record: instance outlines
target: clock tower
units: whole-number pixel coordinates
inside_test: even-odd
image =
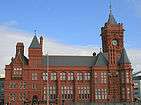
[[[108,20],[105,24],[104,27],[101,28],[101,32],[102,44],[103,52],[105,53],[109,51],[110,49],[114,49],[116,53],[116,54],[120,55],[122,51],[124,44],[123,46],[124,42],[123,40],[124,33],[123,24],[121,23],[117,23],[112,13],[112,10],[110,5],[110,11]]]

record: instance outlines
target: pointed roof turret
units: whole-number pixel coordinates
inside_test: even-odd
[[[108,21],[107,23],[113,24],[117,24],[116,20],[115,19],[113,14],[112,13],[112,7],[110,2],[110,11]]]
[[[37,38],[35,34],[34,38],[33,38],[29,48],[40,48],[41,47]]]
[[[122,50],[122,52],[120,58],[118,62],[120,64],[131,64],[131,63],[127,55],[125,48]]]
[[[103,53],[101,52],[97,55],[97,59],[95,65],[96,66],[107,66],[108,62]]]

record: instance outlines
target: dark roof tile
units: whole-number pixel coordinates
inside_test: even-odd
[[[36,36],[33,37],[35,38],[33,38],[29,48],[40,48],[41,47]]]
[[[107,23],[112,24],[117,24],[116,20],[115,19],[113,13],[112,15],[112,10],[110,6],[110,9],[109,18]]]
[[[105,53],[100,52],[97,56],[97,57],[96,61],[95,66],[107,66],[108,64],[108,62],[105,56],[107,56],[103,54]]]
[[[121,64],[131,64],[131,63],[128,57],[125,49],[123,49],[119,60],[118,63]]]
[[[54,66],[89,66],[90,67],[94,65],[96,60],[96,56],[50,56],[49,54],[48,58],[46,56],[43,57],[43,64],[47,65],[45,64],[47,64],[47,59],[50,59],[49,60],[49,65]]]

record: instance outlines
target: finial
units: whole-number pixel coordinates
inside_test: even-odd
[[[110,10],[110,14],[112,14],[112,5],[111,0],[110,0],[110,4],[109,8]]]
[[[107,23],[117,24],[117,23],[112,13],[112,5],[111,0],[110,1],[109,11],[110,9],[109,13],[110,11],[109,15],[109,18]]]
[[[35,28],[34,33],[35,37],[37,34],[37,30]]]

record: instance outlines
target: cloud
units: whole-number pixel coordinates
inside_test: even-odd
[[[16,50],[15,47],[17,42],[24,42],[25,48],[25,53],[26,57],[28,55],[27,52],[28,48],[33,37],[33,33],[28,32],[24,32],[23,30],[18,29],[14,27],[11,27],[11,25],[6,25],[2,24],[4,25],[0,25],[0,42],[0,59],[1,57],[0,64],[0,73],[3,77],[4,75],[4,71],[5,65],[10,63],[12,57],[16,56],[14,55]],[[66,45],[53,39],[46,38],[46,36],[44,36],[45,41],[44,44],[44,54],[48,52],[46,52],[47,50],[50,55],[59,55],[57,54],[66,55],[90,55],[94,52],[93,51],[99,49],[93,46],[76,46]]]
[[[24,42],[25,48],[25,53],[26,57],[28,55],[27,52],[28,48],[33,37],[33,33],[28,32],[24,32],[24,31],[19,29],[4,25],[0,25],[0,44],[0,75],[1,73],[3,77],[4,75],[4,71],[5,65],[10,63],[11,57],[14,57],[15,51],[15,47],[17,42]],[[45,40],[44,45],[44,54],[48,52],[50,56],[51,55],[85,55],[83,56],[88,55],[90,56],[94,52],[98,53],[99,52],[99,48],[98,46],[86,45],[88,46],[74,45],[67,45],[57,41],[57,40],[49,38],[48,39],[45,35],[44,37]],[[141,61],[141,49],[128,49],[128,54],[131,61],[135,70],[136,71],[140,70],[141,66],[140,67]]]
[[[44,46],[46,46],[45,49],[46,50],[43,52],[47,53],[45,51],[48,51],[49,54],[54,55],[85,55],[83,56],[87,55],[91,55],[94,51],[97,52],[98,52],[99,47],[98,49],[98,47],[89,45],[85,46],[81,46],[77,45],[79,46],[67,45],[52,39],[46,39],[45,42],[46,42]]]
[[[134,71],[132,72],[136,72],[141,70],[141,49],[128,49],[127,52],[128,50],[128,54],[133,66]]]
[[[14,27],[18,26],[18,22],[14,20],[12,20],[10,21],[1,23],[1,26],[4,27],[4,26],[9,27]]]

